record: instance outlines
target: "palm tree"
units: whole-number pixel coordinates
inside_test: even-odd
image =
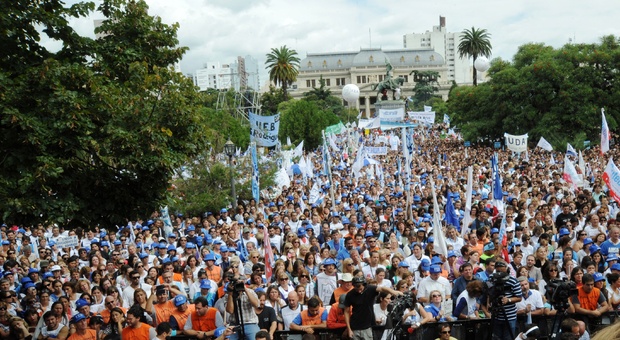
[[[294,82],[297,78],[300,59],[297,56],[297,52],[294,50],[289,48],[285,45],[279,48],[272,48],[270,53],[267,54],[266,67],[269,71],[269,79],[274,82],[276,86],[280,84],[284,93],[284,97],[287,98],[287,87]]]
[[[490,42],[490,33],[488,33],[486,29],[477,29],[472,26],[471,30],[466,29],[462,33],[460,42],[458,48],[459,55],[462,59],[464,56],[473,57],[473,63],[475,64],[476,59],[480,56],[490,57],[492,46]],[[477,86],[477,79],[476,70],[474,66],[473,71],[473,82],[474,86]]]

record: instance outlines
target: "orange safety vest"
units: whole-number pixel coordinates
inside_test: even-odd
[[[105,324],[109,323],[111,314],[110,310],[108,310],[107,308],[103,310],[98,314],[102,317]],[[117,307],[120,308],[123,312],[123,314],[126,314],[127,310],[128,309],[121,307]]]
[[[156,319],[156,323],[159,324],[163,322],[168,322],[169,318],[172,313],[176,308],[172,300],[169,300],[162,304],[155,304],[153,305],[155,309]]]
[[[152,327],[145,323],[141,323],[141,325],[139,328],[127,327],[123,329],[122,334],[122,340],[150,340],[150,328]]]
[[[302,321],[302,326],[305,326],[318,325],[322,323],[321,317],[325,309],[321,307],[320,306],[318,314],[314,316],[310,316],[307,309],[301,312],[300,314]]]
[[[91,329],[86,329],[86,333],[83,335],[78,334],[77,332],[68,337],[67,340],[96,340],[96,331]]]
[[[580,305],[580,307],[589,310],[593,311],[597,309],[598,305],[598,300],[600,296],[600,290],[597,288],[595,286],[589,294],[584,292],[583,287],[579,287],[578,290],[578,298]]]
[[[195,304],[194,306],[193,304],[188,306],[187,310],[184,312],[179,312],[178,308],[174,310],[170,316],[171,320],[173,316],[174,317],[178,325],[178,330],[183,330],[186,323],[191,314],[195,312]]]
[[[213,268],[212,269],[206,268],[205,269],[206,274],[208,279],[218,282],[220,281],[222,277],[221,274],[221,267],[217,266],[213,266]]]
[[[181,282],[183,279],[182,274],[178,273],[173,273],[173,281]],[[163,277],[161,276],[159,276],[158,280],[160,284],[163,284],[164,282]]]
[[[198,331],[206,332],[214,330],[217,328],[216,323],[216,317],[217,309],[213,308],[209,308],[205,315],[201,316],[194,312],[191,316],[192,329]]]

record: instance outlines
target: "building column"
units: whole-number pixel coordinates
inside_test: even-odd
[[[365,115],[366,119],[370,119],[370,96],[366,95],[368,96],[365,96]]]

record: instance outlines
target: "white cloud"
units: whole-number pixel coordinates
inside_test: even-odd
[[[181,61],[183,73],[192,73],[207,61],[232,62],[237,56],[251,55],[259,61],[259,68],[262,69],[266,54],[271,48],[286,45],[297,50],[302,58],[307,52],[352,51],[368,47],[372,39],[372,46],[394,49],[403,47],[402,35],[413,32],[424,32],[439,24],[439,15],[446,17],[448,32],[458,32],[470,27],[485,28],[492,36],[493,56],[511,60],[520,45],[530,42],[541,42],[558,48],[573,38],[576,42],[592,43],[607,34],[620,35],[620,27],[615,24],[620,16],[620,8],[614,0],[587,2],[573,0],[555,1],[526,0],[507,2],[484,0],[449,0],[430,2],[396,0],[385,2],[357,0],[316,0],[312,1],[280,0],[147,0],[152,15],[159,15],[165,23],[180,23],[179,39],[181,46],[188,46],[190,50]],[[92,35],[92,18],[75,24],[82,34]],[[373,36],[369,40],[369,28]],[[261,79],[266,79],[266,72]]]

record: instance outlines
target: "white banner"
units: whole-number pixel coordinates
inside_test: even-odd
[[[435,117],[436,115],[434,111],[416,112],[411,111],[407,112],[408,115],[411,120],[416,120],[423,124],[434,124],[435,122]]]
[[[521,135],[511,135],[506,133],[504,134],[506,147],[510,150],[516,152],[525,152],[527,149],[527,142],[528,136],[527,134]]]
[[[379,115],[380,121],[403,121],[405,112],[404,108],[399,108],[395,109],[380,109],[379,111]]]
[[[68,248],[74,247],[78,246],[79,242],[78,243],[78,238],[75,234],[74,236],[68,236],[60,237],[57,241],[56,243],[57,249]]]
[[[365,147],[364,150],[365,150],[367,155],[369,156],[378,155],[386,155],[388,150],[387,151],[387,147]]]
[[[250,133],[251,141],[256,142],[256,146],[269,147],[276,146],[278,142],[278,138],[280,114],[278,114],[271,116],[262,116],[251,113],[249,113],[249,117],[251,130]]]
[[[608,162],[607,166],[603,175],[603,179],[609,189],[610,195],[616,202],[620,202],[620,171],[615,164],[612,157],[611,157]]]

